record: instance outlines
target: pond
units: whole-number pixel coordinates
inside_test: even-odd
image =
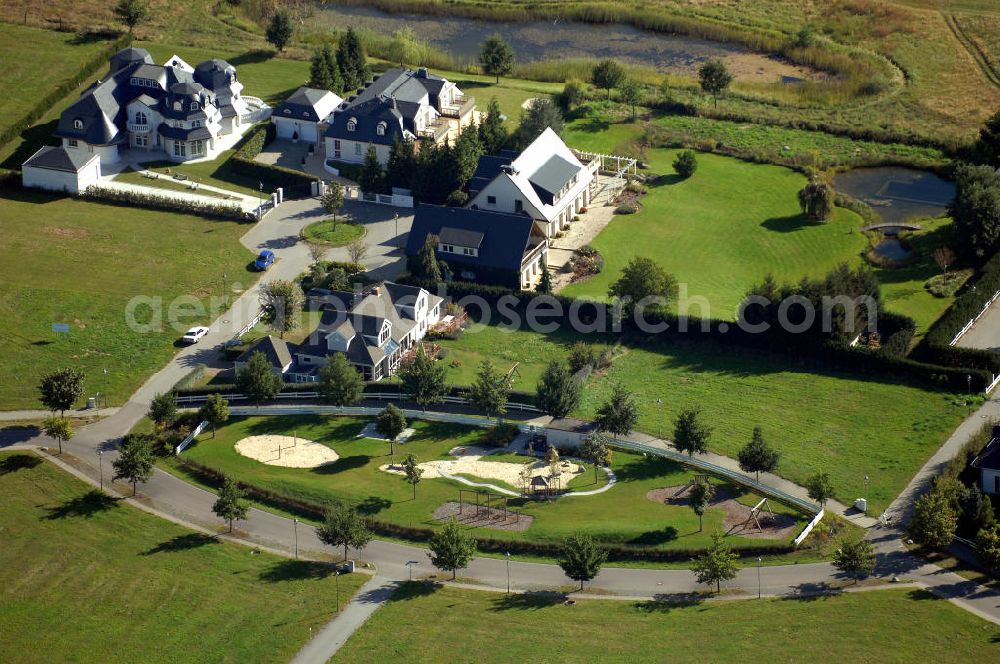
[[[476,62],[484,39],[498,32],[513,46],[518,62],[563,59],[591,59],[612,58],[652,67],[665,72],[693,75],[702,63],[712,58],[722,58],[737,79],[765,82],[796,82],[816,77],[816,73],[767,56],[751,52],[739,46],[677,35],[659,34],[620,24],[595,25],[563,21],[496,22],[458,17],[444,17],[413,14],[392,14],[371,7],[320,5],[310,22],[341,31],[349,27],[387,36],[404,27],[412,29],[420,39],[464,62]]]
[[[902,223],[915,218],[939,217],[947,214],[947,207],[954,196],[955,190],[954,184],[930,172],[900,167],[879,167],[856,169],[837,175],[833,184],[837,190],[868,203],[885,223]]]

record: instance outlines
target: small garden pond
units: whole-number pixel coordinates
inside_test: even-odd
[[[834,185],[837,190],[867,203],[887,223],[904,223],[911,219],[940,217],[947,214],[947,207],[954,196],[955,190],[954,184],[930,172],[901,167],[877,167],[856,169],[837,175],[834,180]],[[896,235],[891,229],[886,229],[886,236]]]

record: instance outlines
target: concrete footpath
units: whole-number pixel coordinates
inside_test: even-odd
[[[375,576],[361,587],[358,592],[335,618],[331,621],[302,648],[291,661],[291,664],[325,664],[343,645],[352,634],[359,629],[380,606],[390,599],[393,593],[399,585],[397,581],[381,576]]]

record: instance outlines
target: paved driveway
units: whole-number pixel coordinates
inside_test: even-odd
[[[987,311],[957,343],[959,347],[996,351],[1000,351],[1000,298],[991,305]]]

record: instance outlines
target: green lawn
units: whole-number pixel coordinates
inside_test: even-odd
[[[304,643],[334,615],[335,585],[327,566],[281,558],[199,534],[110,499],[31,454],[0,454],[0,493],[5,508],[0,512],[0,532],[6,533],[0,552],[0,620],[4,637],[0,641],[0,660],[14,662],[82,662],[141,661],[287,662]],[[342,599],[349,598],[368,577],[357,573],[340,579]]]
[[[634,256],[649,256],[679,280],[682,294],[673,307],[700,316],[734,320],[738,306],[750,287],[771,273],[778,281],[794,283],[805,277],[820,277],[840,262],[858,263],[867,243],[858,214],[837,207],[830,222],[811,223],[800,214],[796,193],[806,182],[805,176],[783,167],[752,163],[714,154],[698,153],[698,171],[688,180],[678,180],[671,165],[677,150],[657,149],[649,152],[649,170],[661,177],[649,185],[649,194],[641,198],[642,208],[638,214],[617,216],[592,242],[606,260],[603,272],[585,281],[569,285],[563,291],[564,295],[605,300],[609,285],[618,278],[624,265]],[[887,308],[914,317],[923,332],[951,303],[927,294],[922,285],[936,270],[930,257],[943,222],[933,222],[914,243],[922,257],[906,269],[878,270],[879,279],[887,285],[883,293]]]
[[[683,408],[699,405],[714,430],[709,449],[731,457],[749,440],[753,426],[761,424],[766,439],[783,453],[777,473],[799,483],[818,471],[830,472],[839,499],[849,502],[864,493],[864,474],[871,475],[869,502],[873,510],[883,510],[968,411],[947,394],[926,389],[881,381],[872,376],[825,370],[807,365],[793,357],[704,342],[670,342],[642,338],[627,340],[610,369],[589,379],[577,415],[589,419],[619,381],[636,394],[640,413],[639,430],[670,437],[674,419]],[[610,340],[604,337],[522,331],[510,333],[495,327],[474,326],[457,341],[442,341],[451,383],[470,384],[482,359],[490,358],[504,371],[517,361],[521,379],[514,384],[515,389],[532,391],[547,362],[566,357],[572,344],[582,339],[602,347]]]
[[[178,320],[176,330],[169,325],[168,307],[180,296],[194,296],[206,310],[214,297],[220,306],[225,272],[230,286],[250,287],[258,275],[247,268],[254,256],[237,242],[249,226],[138,208],[120,207],[26,191],[0,194],[0,216],[3,220],[5,249],[10,259],[0,263],[0,371],[11,379],[0,382],[0,409],[37,408],[37,382],[44,373],[63,366],[80,367],[87,375],[85,395],[104,390],[103,370],[108,369],[107,385],[111,403],[121,403],[152,373],[161,367],[176,351],[173,343],[187,327],[209,321],[207,312]],[[147,333],[130,329],[124,313],[130,300],[138,296],[162,299],[162,330]],[[138,322],[152,322],[148,305],[135,310]],[[54,322],[71,324],[69,334],[55,334],[50,327]]]
[[[819,598],[677,604],[582,599],[572,606],[563,605],[560,596],[505,595],[431,586],[416,582],[402,586],[389,603],[380,608],[332,659],[332,663],[363,661],[372,651],[396,662],[575,662],[599,660],[603,662],[879,662],[984,661],[1000,656],[1000,628],[922,590],[907,589],[849,593]]]
[[[114,180],[142,186],[173,191],[180,191],[225,200],[234,200],[234,197],[207,189],[192,189],[182,181],[168,177],[150,178],[130,169],[115,175]]]
[[[334,500],[349,500],[379,520],[414,527],[436,526],[431,513],[443,503],[458,500],[459,483],[441,478],[426,479],[418,483],[415,500],[411,488],[401,476],[381,472],[378,467],[391,461],[387,443],[357,437],[366,420],[360,418],[311,416],[239,418],[220,429],[216,438],[204,434],[184,453],[184,457],[226,472],[242,481],[322,505]],[[484,537],[556,541],[582,528],[603,541],[661,548],[694,548],[706,545],[710,533],[722,525],[723,510],[712,509],[706,514],[704,532],[698,533],[698,519],[689,508],[658,504],[645,497],[649,490],[685,484],[693,473],[666,460],[616,452],[612,465],[619,483],[603,494],[565,498],[552,502],[510,499],[510,506],[535,519],[527,532],[514,533],[476,527],[476,534]],[[273,433],[293,434],[334,447],[341,458],[333,464],[311,470],[274,467],[239,455],[233,446],[245,436]],[[410,452],[420,461],[451,458],[446,454],[453,446],[473,444],[480,440],[484,430],[454,425],[418,421],[410,423],[417,431],[405,445],[396,445],[395,456],[397,462]],[[605,484],[603,474],[596,484],[591,466],[576,481],[572,488],[587,491]],[[771,543],[775,540],[750,539],[733,536],[732,542],[747,545]],[[184,471],[168,461],[169,466],[183,475]]]
[[[103,49],[109,43],[106,39],[80,40],[73,34],[2,23],[0,27],[0,60],[8,64],[0,77],[0,122],[0,128],[5,128],[14,120],[20,119],[42,98],[62,82],[71,79],[83,65]],[[96,78],[104,72],[95,72]]]
[[[313,223],[302,229],[302,236],[306,240],[330,245],[334,247],[344,246],[361,238],[365,235],[366,229],[362,224],[354,224],[341,221],[336,224],[336,229],[330,220],[325,219]]]

